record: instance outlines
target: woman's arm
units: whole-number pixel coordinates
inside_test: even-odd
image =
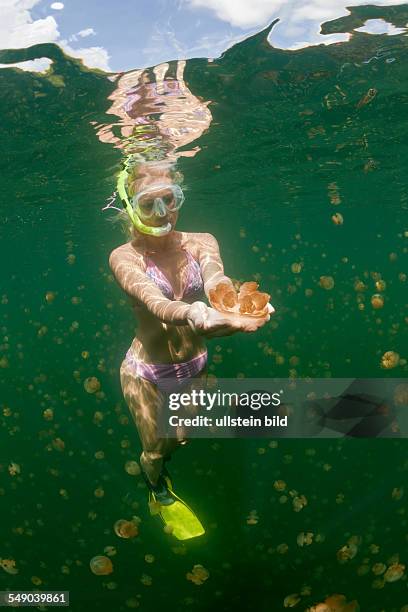
[[[224,269],[217,241],[214,236],[208,233],[200,234],[199,247],[199,261],[204,282],[204,290],[208,299],[210,289],[214,288],[219,282],[227,283],[233,286],[231,279],[224,274]]]
[[[208,233],[199,235],[199,251],[198,256],[202,275],[204,282],[204,292],[209,299],[209,291],[216,286],[219,282],[230,284],[232,289],[234,287],[231,279],[224,274],[224,269],[217,241],[214,236]],[[214,316],[224,317],[225,324],[229,325],[229,329],[217,331],[216,333],[208,332],[206,337],[214,337],[217,335],[228,335],[237,331],[253,332],[270,320],[270,316],[275,310],[269,302],[267,308],[267,314],[262,318],[249,318],[243,315],[236,313],[221,313],[212,308],[209,309]],[[205,321],[203,328],[205,331],[206,325]]]
[[[181,301],[174,301],[167,299],[153,281],[147,277],[141,266],[141,257],[119,247],[110,253],[109,264],[111,269],[116,280],[125,293],[142,304],[155,316],[161,321],[168,324],[177,325],[188,325],[188,317],[191,305]]]
[[[191,305],[181,301],[173,301],[166,298],[155,284],[147,277],[141,265],[141,257],[118,246],[111,254],[109,258],[109,264],[116,280],[126,294],[135,299],[142,304],[155,316],[162,322],[173,325],[189,325],[198,334],[212,337],[229,335],[241,331],[254,331],[265,321],[255,320],[245,322],[245,326],[241,321],[224,315],[200,301],[195,302]],[[210,283],[216,278],[215,284],[222,278],[230,280],[222,275],[214,276],[211,270],[211,261],[207,266],[207,274],[211,274]],[[208,290],[213,286],[209,283]],[[220,259],[221,267],[222,272],[222,263]],[[215,239],[211,237],[216,244]]]

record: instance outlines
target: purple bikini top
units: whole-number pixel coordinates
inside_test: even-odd
[[[188,250],[184,249],[188,260],[187,266],[184,269],[182,283],[184,288],[182,298],[188,297],[196,293],[202,293],[204,286],[199,263],[196,261]],[[167,278],[156,264],[147,256],[144,257],[147,263],[145,274],[156,284],[166,298],[173,300],[174,298],[174,292],[172,286]]]

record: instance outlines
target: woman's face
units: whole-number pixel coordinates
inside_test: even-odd
[[[137,200],[136,212],[141,220],[146,226],[153,227],[159,227],[164,226],[170,223],[173,229],[177,221],[178,215],[178,210],[175,193],[172,188],[165,186],[161,186],[156,189],[150,190],[146,193],[142,194]]]

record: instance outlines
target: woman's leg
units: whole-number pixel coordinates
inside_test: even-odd
[[[160,391],[155,384],[141,377],[135,377],[131,366],[124,360],[120,370],[120,377],[123,394],[138,430],[142,447],[142,453],[140,457],[140,462],[143,470],[153,485],[157,485],[164,459],[169,458],[171,453],[178,446],[178,440],[171,438],[159,438],[157,434],[157,424],[160,417],[167,408],[166,396]]]
[[[207,371],[207,366],[203,367],[205,368],[190,378],[188,383],[181,388],[180,393],[191,393],[195,389],[198,393],[201,389],[205,389],[208,372]],[[178,410],[178,414],[180,417],[189,418],[191,419],[200,414],[200,406],[192,404],[186,404]],[[178,445],[186,445],[189,441],[188,437],[190,432],[193,428],[182,425],[175,428],[178,442]]]
[[[167,396],[159,390],[155,384],[141,377],[135,377],[131,364],[123,360],[120,371],[120,377],[123,394],[137,428],[143,449],[140,458],[141,467],[153,485],[157,484],[165,460],[170,459],[171,453],[181,445],[185,445],[188,441],[186,437],[187,433],[186,428],[178,428],[177,432],[175,437],[158,438],[157,425],[161,418],[163,423],[166,415],[162,414],[167,410]],[[187,392],[195,386],[202,387],[207,375],[207,368],[204,368],[192,378],[190,382],[183,387],[183,392]],[[198,406],[189,406],[184,408],[188,416],[192,417],[198,414]]]

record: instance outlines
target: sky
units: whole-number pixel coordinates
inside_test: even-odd
[[[57,44],[70,56],[81,58],[88,67],[111,72],[125,71],[155,65],[168,60],[201,57],[215,58],[232,45],[261,30],[276,18],[281,19],[268,37],[274,47],[285,49],[296,49],[315,44],[328,44],[349,39],[349,34],[336,34],[325,36],[319,33],[321,23],[347,15],[346,7],[367,4],[392,6],[408,4],[408,0],[174,0],[68,0],[61,2],[46,0],[0,0],[0,43],[2,49],[24,48],[39,43],[52,42]],[[386,33],[390,35],[405,32],[381,20],[369,20],[361,30],[374,34]],[[19,64],[22,69],[43,70],[51,63],[43,59]]]

